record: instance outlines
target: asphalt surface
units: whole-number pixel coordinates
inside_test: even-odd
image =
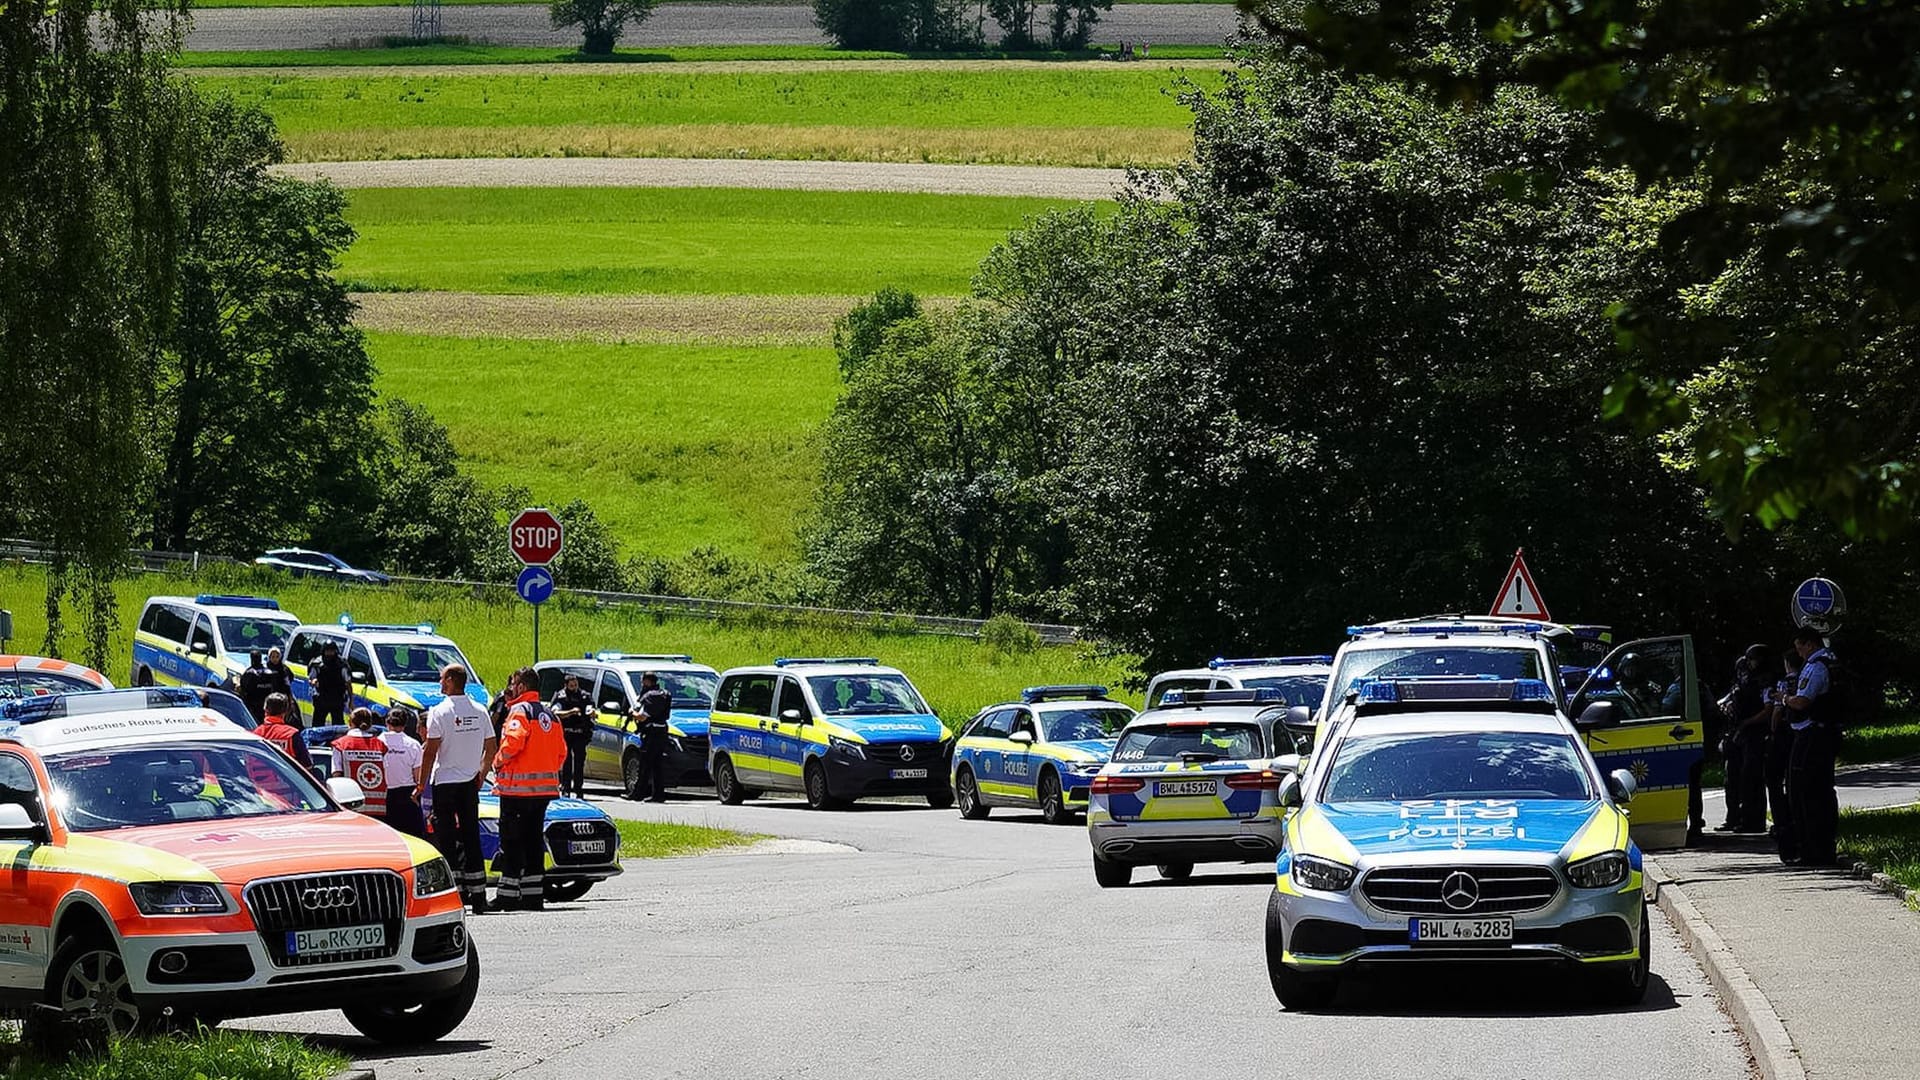
[[[863,804],[848,813],[814,813],[795,803],[639,805],[608,798],[601,804],[617,815],[694,822],[832,843],[817,853],[721,855],[630,863],[628,873],[582,900],[537,914],[497,914],[476,920],[474,934],[484,956],[482,1000],[452,1039],[426,1051],[387,1057],[329,1013],[270,1018],[254,1026],[321,1035],[375,1069],[382,1079],[649,1077],[971,1078],[1076,1075],[1360,1078],[1747,1077],[1751,1063],[1700,971],[1655,912],[1654,978],[1641,1008],[1615,1012],[1591,1003],[1557,976],[1445,971],[1346,988],[1329,1014],[1290,1014],[1277,1007],[1267,984],[1260,940],[1271,872],[1259,866],[1201,869],[1189,883],[1101,891],[1092,880],[1085,832],[999,811],[986,823],[904,804]]]
[[[316,8],[220,8],[195,11],[185,48],[196,51],[307,49],[368,42],[409,33],[410,6]],[[645,22],[629,30],[620,41],[623,48],[675,45],[815,45],[828,43],[814,23],[810,5],[675,4],[660,4]],[[1223,42],[1237,27],[1237,13],[1230,4],[1126,4],[1103,14],[1095,34],[1095,43],[1212,44]],[[547,4],[443,6],[440,33],[492,44],[565,47],[579,44],[578,30],[553,30]]]

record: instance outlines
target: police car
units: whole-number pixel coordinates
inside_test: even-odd
[[[1589,975],[1612,1002],[1637,1003],[1646,988],[1650,957],[1640,849],[1630,837],[1627,809],[1638,785],[1628,769],[1605,773],[1561,714],[1545,680],[1367,680],[1357,689],[1354,714],[1304,777],[1286,782],[1279,798],[1292,812],[1267,913],[1266,946],[1271,985],[1288,1008],[1319,1008],[1331,1003],[1341,979],[1357,969],[1426,962],[1564,962]]]
[[[1186,880],[1196,863],[1253,861],[1273,857],[1281,847],[1282,813],[1277,794],[1283,778],[1299,765],[1284,725],[1286,707],[1274,689],[1172,692],[1157,707],[1140,714],[1122,730],[1110,760],[1092,779],[1087,817],[1095,879],[1102,888],[1127,885],[1136,866],[1155,865],[1163,879]]]
[[[549,703],[563,687],[566,675],[578,676],[582,690],[591,695],[599,712],[585,762],[586,779],[617,784],[629,800],[640,798],[644,784],[640,754],[643,741],[629,715],[639,697],[642,675],[652,671],[673,700],[669,723],[669,746],[665,763],[668,786],[708,786],[708,719],[720,675],[712,667],[694,662],[688,654],[652,654],[603,650],[584,654],[581,659],[543,661],[535,665],[540,677],[540,695]]]
[[[457,663],[468,671],[467,695],[484,708],[490,698],[474,667],[452,640],[438,634],[431,624],[400,625],[356,623],[344,613],[336,624],[301,624],[292,631],[284,655],[291,675],[296,698],[310,709],[313,698],[307,668],[320,657],[326,644],[334,644],[349,669],[352,687],[348,709],[365,706],[381,717],[394,705],[405,705],[422,713],[443,700],[439,682],[441,669]]]
[[[1092,778],[1110,757],[1117,733],[1136,715],[1130,707],[1108,699],[1107,687],[1091,685],[1033,686],[1022,691],[1021,700],[987,707],[964,725],[954,745],[950,776],[961,817],[971,820],[985,819],[993,807],[1038,808],[1048,824],[1070,823],[1087,806]]]
[[[952,805],[953,797],[944,768],[948,732],[906,675],[869,657],[857,658],[782,658],[770,665],[730,669],[722,674],[710,720],[710,769],[720,801],[732,805],[766,790],[800,792],[814,809],[838,808],[859,797],[894,795],[922,796],[937,809]]]
[[[234,685],[250,663],[250,652],[284,648],[301,621],[271,598],[240,595],[199,594],[193,597],[159,596],[148,598],[139,620],[133,640],[131,677],[133,686],[172,685],[223,687]]]
[[[1331,671],[1332,656],[1327,655],[1239,658],[1216,657],[1204,668],[1180,669],[1161,673],[1150,679],[1146,699],[1147,708],[1157,707],[1169,692],[1226,689],[1271,689],[1277,693],[1279,702],[1288,706],[1317,706],[1322,699]]]
[[[98,1016],[121,1036],[157,1022],[169,1008],[173,1023],[339,1008],[358,1030],[383,1043],[431,1042],[451,1033],[465,1018],[478,992],[479,966],[451,869],[431,846],[346,809],[360,800],[352,781],[319,784],[271,745],[200,707],[150,708],[146,691],[110,691],[0,702],[0,856],[13,878],[0,897],[0,1004],[17,1010],[39,1003]]]

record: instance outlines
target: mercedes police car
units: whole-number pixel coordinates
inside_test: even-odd
[[[421,713],[442,701],[439,672],[450,664],[459,664],[468,671],[467,696],[484,707],[491,700],[475,668],[453,641],[436,633],[432,624],[398,625],[356,623],[344,613],[335,624],[301,624],[292,631],[285,652],[296,698],[310,710],[313,690],[307,677],[309,665],[319,658],[326,644],[334,644],[349,670],[352,688],[348,709],[365,706],[381,717],[394,705],[405,705]]]
[[[1087,817],[1095,879],[1102,888],[1129,884],[1135,866],[1154,865],[1163,879],[1180,880],[1189,877],[1196,863],[1254,861],[1273,857],[1281,847],[1283,811],[1277,796],[1283,778],[1300,765],[1284,723],[1286,709],[1277,690],[1174,691],[1156,708],[1139,714],[1120,734],[1110,760],[1092,779]]]
[[[418,1043],[442,1039],[464,1020],[478,993],[479,966],[452,871],[433,846],[350,811],[361,795],[350,779],[319,784],[271,745],[200,706],[154,707],[147,690],[57,695],[0,703],[0,857],[12,877],[0,895],[0,1005],[16,1010],[40,1003],[99,1017],[119,1036],[160,1021],[170,1008],[173,1024],[336,1008],[362,1033],[381,1042]]]
[[[949,773],[961,817],[971,820],[985,819],[993,807],[1038,808],[1047,824],[1070,823],[1088,804],[1091,780],[1110,757],[1118,733],[1135,715],[1133,708],[1109,699],[1107,687],[1092,685],[1029,686],[1018,701],[989,706],[964,725],[954,745]]]
[[[1442,679],[1369,679],[1358,687],[1353,715],[1311,769],[1283,785],[1279,801],[1293,809],[1267,914],[1266,951],[1272,990],[1288,1008],[1319,1008],[1331,1003],[1341,979],[1357,969],[1421,962],[1563,962],[1583,972],[1615,1003],[1637,1003],[1646,987],[1650,962],[1640,849],[1630,837],[1627,807],[1638,787],[1630,770],[1603,771],[1562,715],[1545,680]]]
[[[712,667],[694,662],[688,654],[655,654],[600,650],[573,660],[553,660],[536,663],[542,699],[551,702],[569,675],[577,677],[582,690],[592,696],[599,712],[586,756],[585,778],[618,785],[628,799],[640,799],[644,785],[640,753],[643,742],[630,715],[639,697],[642,675],[652,672],[672,698],[665,769],[668,787],[708,785],[708,719],[720,675]]]
[[[913,795],[940,809],[952,805],[953,795],[943,766],[948,748],[946,729],[905,674],[872,658],[782,658],[770,665],[730,669],[722,674],[710,720],[710,769],[720,801],[732,805],[765,791],[799,792],[814,809],[836,808],[862,796]]]
[[[1157,707],[1168,693],[1175,691],[1234,689],[1271,689],[1277,692],[1279,703],[1289,706],[1317,706],[1322,699],[1331,671],[1332,657],[1327,655],[1237,658],[1216,657],[1204,668],[1179,669],[1160,673],[1149,681],[1146,698],[1147,708]]]
[[[271,598],[239,595],[201,594],[193,597],[157,596],[148,599],[137,624],[133,642],[131,676],[133,686],[180,685],[199,687],[225,687],[234,685],[250,663],[250,652],[284,648],[300,621]]]

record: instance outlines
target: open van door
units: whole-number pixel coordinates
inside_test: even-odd
[[[1690,635],[1635,640],[1616,647],[1591,673],[1569,703],[1568,714],[1577,720],[1589,704],[1613,702],[1619,723],[1585,732],[1585,739],[1603,774],[1622,768],[1629,770],[1639,783],[1630,807],[1632,837],[1643,849],[1683,846],[1689,822],[1688,793],[1691,769],[1704,758],[1704,728],[1694,647]]]

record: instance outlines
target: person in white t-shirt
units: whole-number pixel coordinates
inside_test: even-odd
[[[424,749],[415,736],[420,721],[413,709],[396,705],[385,717],[385,731],[379,738],[387,747],[384,764],[387,785],[386,800],[386,821],[391,827],[413,836],[426,837],[425,824],[418,800],[418,788]]]
[[[485,866],[479,838],[478,794],[481,781],[498,745],[487,712],[467,696],[468,671],[455,663],[442,670],[440,683],[444,699],[428,711],[420,774],[432,788],[434,840],[453,868],[464,898],[476,915],[487,911]]]

